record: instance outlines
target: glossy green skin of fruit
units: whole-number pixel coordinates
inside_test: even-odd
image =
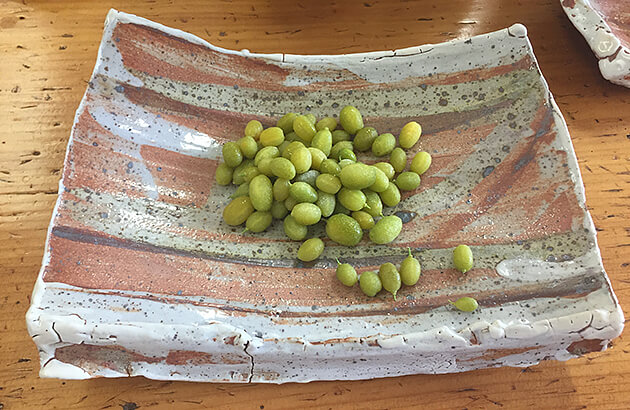
[[[242,163],[233,170],[232,183],[236,185],[240,185],[245,182],[245,173],[244,171],[248,168],[254,167],[254,162],[246,158]]]
[[[304,116],[315,126],[317,119],[315,115],[311,113],[307,114]]]
[[[380,266],[378,274],[384,289],[392,294],[396,301],[396,295],[401,286],[401,278],[399,273],[395,266],[391,263],[385,263]]]
[[[262,232],[270,226],[273,218],[271,212],[267,211],[254,211],[248,218],[246,222],[246,230],[251,232],[258,233]]]
[[[265,147],[259,150],[256,155],[254,159],[254,165],[257,166],[259,165],[259,162],[265,158],[270,158],[272,159],[280,156],[280,152],[278,148],[274,146],[269,146],[271,147]]]
[[[317,178],[320,174],[318,171],[314,170],[310,170],[298,176],[297,175],[293,182],[304,182],[310,185],[311,187],[316,188],[316,182]]]
[[[324,129],[317,132],[314,136],[311,142],[311,147],[317,148],[323,152],[327,156],[329,156],[332,148],[332,133],[328,129]]]
[[[465,312],[471,312],[475,311],[478,307],[478,303],[475,298],[469,297],[463,297],[458,299],[454,302],[449,302],[453,305],[459,310]]]
[[[296,182],[291,185],[289,191],[291,196],[299,203],[307,202],[312,203],[317,202],[318,196],[316,190],[306,182]]]
[[[217,168],[215,172],[215,176],[216,182],[220,185],[224,186],[228,185],[232,182],[233,174],[233,169],[228,166],[224,163],[221,163]]]
[[[326,232],[328,237],[333,241],[341,245],[350,246],[355,246],[361,239],[363,235],[363,232],[358,222],[351,217],[343,214],[335,214],[328,219],[326,225]]]
[[[277,147],[281,155],[282,156],[290,160],[290,156],[287,156],[288,151],[287,149],[291,144],[292,142],[296,142],[294,141],[286,141],[286,140],[278,146]]]
[[[346,208],[338,201],[336,201],[335,208],[333,214],[337,214],[350,215],[351,213],[351,211]]]
[[[273,185],[273,195],[275,200],[280,201],[284,201],[289,197],[290,191],[291,182],[287,179],[277,178]]]
[[[351,160],[352,162],[356,162],[357,160],[356,156],[353,151],[350,150],[346,148],[345,148],[340,151],[339,155],[339,159],[340,161],[345,160]]]
[[[365,127],[360,130],[356,133],[354,140],[354,144],[355,148],[359,151],[366,151],[370,150],[374,141],[378,137],[378,133],[375,128],[371,127]]]
[[[263,126],[261,122],[256,120],[252,120],[247,123],[247,124],[244,131],[244,135],[253,137],[254,139],[258,139],[260,134],[263,130]]]
[[[366,207],[362,210],[369,214],[373,217],[378,217],[384,215],[382,214],[383,208],[383,204],[379,194],[370,190],[365,190],[363,191],[366,196]]]
[[[231,198],[233,199],[242,196],[249,196],[249,187],[250,183],[246,182],[242,184],[238,186],[238,187],[230,197]]]
[[[410,170],[420,175],[424,174],[428,169],[432,162],[431,156],[428,152],[422,151],[416,154],[412,160],[410,166]]]
[[[364,208],[366,201],[366,197],[364,193],[360,190],[356,189],[349,189],[344,187],[338,192],[337,198],[342,205],[346,208],[351,211],[358,211]]]
[[[368,188],[371,190],[378,193],[385,191],[388,187],[390,182],[388,178],[384,172],[379,168],[373,166],[375,173],[375,182]]]
[[[271,212],[273,218],[278,219],[283,219],[287,216],[289,212],[287,208],[285,206],[283,202],[279,201],[274,201],[272,205]]]
[[[243,155],[239,146],[236,142],[231,141],[224,144],[222,148],[222,153],[225,164],[230,167],[234,168],[241,164],[243,160]]]
[[[341,141],[336,143],[335,143],[331,149],[331,151],[329,157],[330,158],[337,160],[339,160],[339,156],[340,152],[344,149],[347,149],[353,151],[353,143],[350,141]]]
[[[268,177],[275,177],[275,176],[272,172],[271,167],[271,163],[273,159],[274,158],[263,158],[258,164],[257,168],[261,174],[265,175]]]
[[[233,199],[224,209],[223,212],[223,219],[228,225],[235,226],[239,225],[245,222],[250,215],[254,212],[254,208],[252,204],[251,200],[248,196],[244,196]]]
[[[279,145],[277,147],[283,157],[284,156],[286,159],[286,156],[283,155],[286,151],[289,146],[293,141],[287,141],[285,138],[285,141],[284,141]],[[290,159],[290,157],[287,158]]]
[[[306,225],[311,225],[315,224],[320,221],[321,217],[321,212],[320,208],[316,205],[312,203],[299,203],[292,208],[291,214],[299,224]]]
[[[363,120],[362,116],[358,109],[352,106],[345,106],[340,113],[340,123],[344,130],[353,135],[359,130],[364,127]]]
[[[255,139],[251,136],[245,136],[238,140],[238,144],[241,151],[244,156],[249,159],[253,159],[258,151],[258,145]]]
[[[332,132],[332,141],[333,145],[334,145],[341,141],[351,141],[353,137],[344,130],[335,130],[333,131]]]
[[[291,160],[291,157],[294,152],[300,149],[303,149],[307,147],[300,141],[290,141],[286,146],[277,148],[280,150],[281,156],[287,159]],[[282,148],[284,149],[279,149]]]
[[[324,242],[319,238],[312,238],[307,240],[302,244],[298,250],[297,254],[297,258],[303,261],[308,262],[312,261],[316,259],[323,253],[324,247]]]
[[[372,216],[368,213],[364,211],[355,211],[353,212],[352,213],[352,217],[359,223],[360,227],[364,230],[368,230],[373,228],[375,224],[375,222]]]
[[[291,239],[295,241],[300,241],[306,238],[308,231],[307,226],[298,223],[293,216],[289,214],[285,218],[283,222],[283,229],[286,235]]]
[[[374,166],[380,169],[387,177],[390,181],[395,175],[395,171],[392,165],[386,162],[379,162],[375,164],[374,165]]]
[[[293,152],[290,159],[294,166],[297,174],[302,174],[306,172],[311,168],[312,162],[312,156],[310,151],[306,148],[302,148]]]
[[[341,171],[341,167],[339,166],[338,162],[333,159],[328,158],[328,159],[323,160],[320,166],[320,172],[323,174],[329,174],[333,175],[338,176]]]
[[[287,113],[277,121],[277,127],[280,127],[286,135],[287,134],[293,132],[293,123],[295,119],[300,115],[296,113]]]
[[[310,144],[314,136],[317,132],[314,125],[311,121],[307,116],[301,115],[296,118],[293,123],[293,129],[300,139],[302,141],[306,144]]]
[[[339,161],[339,165],[342,170],[346,167],[346,166],[351,165],[355,163],[356,162],[350,159],[342,159]]]
[[[262,131],[259,138],[262,145],[265,146],[278,146],[283,143],[285,139],[283,130],[278,127],[271,127]]]
[[[316,186],[321,190],[327,193],[332,194],[336,194],[341,188],[341,182],[339,178],[333,175],[329,174],[320,174],[316,180]]]
[[[276,157],[271,162],[271,170],[274,175],[280,178],[291,180],[295,177],[296,171],[294,165],[288,159],[280,157]]]
[[[273,200],[273,191],[270,179],[264,175],[258,175],[251,180],[249,187],[249,194],[253,207],[258,211],[270,211]]]
[[[335,195],[331,194],[319,190],[318,194],[318,198],[315,204],[321,209],[322,217],[327,218],[332,215],[335,209],[336,203],[336,199]]]
[[[387,244],[393,242],[400,233],[402,229],[402,220],[398,216],[390,215],[391,216],[386,216],[380,219],[370,231],[369,235],[371,242],[378,244]]]
[[[416,189],[420,184],[421,180],[419,175],[414,172],[407,171],[402,173],[397,177],[395,182],[397,186],[400,190],[409,191]]]
[[[416,144],[420,137],[422,132],[422,128],[417,122],[413,121],[404,125],[399,136],[399,142],[402,148],[407,149],[411,148],[412,146]]]
[[[384,205],[390,207],[394,207],[399,203],[401,199],[401,195],[399,190],[397,186],[391,181],[387,189],[379,194]]]
[[[340,173],[339,177],[343,186],[349,189],[362,189],[370,187],[375,181],[376,177],[374,168],[362,163],[353,163],[343,168]]]
[[[296,141],[287,141],[285,138],[285,141],[284,141],[279,145],[277,147],[283,157],[284,156],[286,159],[287,157],[283,155],[287,150],[291,143]],[[290,159],[290,157],[287,158]]]
[[[372,152],[374,156],[381,157],[390,154],[395,147],[396,143],[395,137],[390,133],[385,133],[378,136],[374,141],[372,145]]]
[[[324,130],[322,129],[327,129],[331,132],[335,130],[337,126],[337,121],[335,118],[331,117],[324,117],[316,123],[316,130],[319,131]]]
[[[311,147],[308,148],[309,152],[310,151],[312,159],[312,163],[311,168],[314,170],[320,170],[321,164],[327,157],[326,156],[322,151],[317,148]]]
[[[400,274],[402,283],[408,286],[412,286],[417,283],[421,274],[421,266],[419,261],[411,255],[411,251],[409,248],[409,254],[402,262],[400,268]]]
[[[239,184],[252,182],[250,181],[262,172],[256,167],[250,164],[234,172],[233,177],[233,181]]]
[[[358,276],[356,271],[354,267],[347,263],[342,263],[344,264],[338,262],[338,265],[336,271],[336,276],[339,281],[344,285],[350,287],[354,286],[358,280]]]
[[[376,272],[370,271],[366,271],[361,274],[359,280],[359,284],[361,289],[364,294],[370,297],[376,296],[382,289],[382,284],[380,279]]]
[[[296,204],[297,205],[298,203],[296,199],[291,196],[289,196],[283,203],[289,212],[292,211]]]
[[[397,147],[392,150],[390,154],[390,161],[396,173],[402,172],[405,168],[407,164],[407,155],[403,149]]]
[[[453,262],[456,269],[463,273],[465,273],[470,270],[473,266],[473,255],[472,251],[469,246],[465,245],[458,245],[453,251]]]

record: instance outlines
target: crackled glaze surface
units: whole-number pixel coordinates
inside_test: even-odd
[[[603,348],[621,332],[623,318],[600,261],[593,225],[585,209],[582,184],[567,130],[540,74],[523,26],[518,25],[472,39],[387,52],[333,56],[257,55],[218,49],[191,35],[113,10],[108,17],[96,67],[77,115],[69,146],[57,205],[50,227],[46,254],[27,319],[31,334],[41,350],[42,376],[74,378],[144,375],[150,378],[242,382],[277,382],[368,378],[419,373],[441,373],[504,365],[523,366],[548,358],[564,359]],[[298,244],[287,240],[278,224],[265,234],[249,235],[221,223],[220,213],[233,189],[213,183],[223,141],[238,139],[247,120],[258,119],[268,126],[288,110],[331,116],[349,102],[361,109],[369,125],[396,132],[408,120],[421,122],[425,135],[413,150],[429,150],[435,158],[419,189],[406,194],[393,212],[405,217],[405,230],[391,246],[376,246],[365,240],[353,249],[329,243],[322,258],[306,265],[293,258]],[[423,263],[423,275],[417,286],[401,289],[397,303],[384,294],[372,299],[342,286],[333,278],[336,256],[366,271],[387,260],[398,264],[409,246]],[[475,268],[463,277],[451,268],[451,248],[460,243],[470,243],[476,256]],[[455,312],[446,302],[463,295],[475,295],[482,308],[473,314]],[[314,227],[310,234],[323,233],[322,227]]]
[[[607,0],[560,0],[564,10],[571,21],[584,37],[599,60],[599,68],[605,78],[614,83],[625,86],[630,88],[630,5],[627,1]]]

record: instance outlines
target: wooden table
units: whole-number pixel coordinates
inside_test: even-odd
[[[572,408],[629,408],[630,393],[626,383],[630,374],[630,344],[622,334],[611,350],[566,362],[546,362],[527,369],[505,368],[438,376],[424,375],[366,381],[276,385],[238,385],[151,381],[143,378],[66,381],[38,378],[38,354],[27,333],[24,318],[41,261],[46,231],[57,194],[57,186],[74,115],[91,73],[108,7],[115,7],[197,35],[225,48],[267,52],[330,54],[392,49],[470,36],[506,27],[518,21],[526,25],[542,70],[567,121],[585,183],[589,208],[597,227],[605,267],[627,316],[630,296],[630,90],[606,82],[599,74],[595,57],[563,13],[558,0],[357,1],[233,1],[125,2],[121,1],[35,2],[0,1],[0,276],[0,304],[4,320],[0,324],[0,408],[121,408],[175,407],[179,409],[217,407],[227,408],[366,407],[505,408],[529,407]]]

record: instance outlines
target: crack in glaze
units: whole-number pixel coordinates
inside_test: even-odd
[[[59,340],[59,343],[64,343],[62,339],[60,334],[59,334],[55,328],[56,322],[52,322],[52,323],[51,327],[53,331],[57,336]]]
[[[249,353],[247,349],[249,348],[251,342],[247,341],[244,347],[244,353],[248,355],[250,359],[251,364],[250,367],[248,379],[247,383],[251,383],[254,375],[255,364],[254,357],[251,353]]]
[[[401,57],[408,57],[428,53],[434,49],[432,48],[425,50],[420,49],[419,51],[405,54],[399,54],[395,51],[394,50],[392,55],[386,55],[369,59],[365,59],[362,61],[376,61],[384,59],[394,58]]]

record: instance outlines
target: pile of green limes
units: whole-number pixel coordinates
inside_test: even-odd
[[[260,121],[252,120],[245,127],[245,136],[234,142],[224,143],[222,151],[224,161],[216,169],[216,182],[221,185],[233,184],[238,186],[230,202],[223,211],[223,219],[229,225],[236,226],[244,223],[248,232],[262,232],[272,224],[274,219],[283,220],[284,231],[291,240],[304,241],[309,235],[309,227],[325,219],[327,237],[340,245],[354,246],[362,239],[364,230],[368,230],[370,240],[377,245],[391,243],[402,231],[402,220],[396,215],[383,216],[383,208],[396,206],[401,200],[401,191],[415,190],[420,185],[420,177],[431,165],[430,153],[422,151],[415,155],[406,171],[408,160],[405,150],[417,144],[422,132],[421,126],[412,120],[403,127],[397,140],[392,133],[378,134],[377,130],[364,124],[362,115],[355,107],[345,106],[339,116],[340,130],[336,118],[328,117],[317,120],[313,114],[303,115],[289,113],[280,118],[275,126],[264,129]],[[319,238],[312,238],[305,241],[298,250],[297,257],[303,261],[313,261],[321,255],[324,249],[324,242]],[[376,157],[385,157],[389,159],[371,165],[358,161],[356,152],[369,151]]]

